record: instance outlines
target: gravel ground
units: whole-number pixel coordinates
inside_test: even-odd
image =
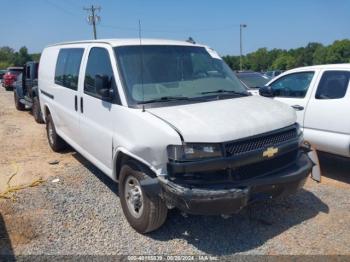
[[[255,204],[246,208],[242,212],[227,219],[205,216],[191,216],[185,217],[177,210],[170,210],[166,223],[158,231],[145,235],[138,234],[129,226],[123,214],[119,200],[117,186],[81,156],[73,151],[68,150],[62,154],[52,154],[49,158],[61,160],[57,165],[50,165],[46,168],[50,174],[45,183],[37,187],[25,189],[15,194],[16,200],[0,200],[0,254],[52,254],[56,255],[79,254],[114,254],[153,255],[157,254],[186,255],[208,254],[218,256],[237,254],[291,254],[295,255],[306,254],[350,254],[350,189],[349,162],[326,157],[322,159],[323,169],[327,177],[319,184],[311,180],[307,181],[305,187],[294,196]],[[18,125],[35,125],[38,130],[43,129],[43,125],[36,125],[29,114]],[[3,101],[12,100],[9,93],[0,92],[0,96],[6,97]],[[0,141],[11,138],[3,135]],[[6,112],[1,114],[0,108],[0,116],[6,118]],[[2,122],[0,128],[6,128]],[[47,163],[47,158],[43,158],[43,162]],[[58,177],[58,182],[51,182]],[[16,144],[21,138],[17,137]]]

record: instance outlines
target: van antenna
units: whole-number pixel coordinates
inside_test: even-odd
[[[141,22],[139,18],[139,36],[140,52],[140,66],[141,80],[142,96],[142,102],[143,100],[142,108],[142,112],[145,112],[144,99],[144,91],[143,68],[143,49],[142,45],[141,28]]]

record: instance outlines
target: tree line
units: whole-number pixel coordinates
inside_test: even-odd
[[[348,39],[334,41],[331,45],[325,46],[320,43],[311,42],[304,47],[286,50],[282,49],[275,49],[269,50],[266,48],[261,48],[256,51],[243,56],[242,61],[243,69],[246,70],[260,71],[273,70],[288,70],[297,67],[322,64],[346,63],[350,63],[350,40]],[[240,57],[227,55],[223,57],[226,63],[234,70],[240,70]]]
[[[40,57],[40,53],[28,54],[28,50],[25,46],[21,47],[18,51],[15,51],[14,49],[7,46],[3,46],[5,47],[0,47],[0,69],[5,69],[10,66],[22,66],[28,61],[39,61]]]
[[[261,48],[256,51],[243,56],[242,61],[243,69],[256,71],[277,70],[286,70],[297,67],[321,64],[346,63],[350,63],[350,39],[345,39],[343,40],[338,40],[330,45],[326,46],[320,43],[311,42],[304,47],[286,50],[282,49],[276,49],[269,50],[266,48]],[[28,49],[24,46],[17,51],[7,46],[5,46],[0,48],[0,69],[5,69],[10,66],[21,66],[28,61],[39,61],[41,53],[29,54]],[[240,57],[227,55],[223,57],[226,63],[234,70],[240,70]]]

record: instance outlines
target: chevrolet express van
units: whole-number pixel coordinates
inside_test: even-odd
[[[296,114],[290,107],[280,102],[257,96],[251,96],[216,52],[206,46],[184,42],[165,40],[139,39],[116,39],[75,42],[58,44],[45,48],[41,56],[39,72],[40,103],[46,127],[49,144],[54,151],[59,151],[69,144],[111,178],[119,183],[119,196],[124,213],[130,225],[139,232],[144,233],[157,229],[165,222],[168,209],[176,207],[187,213],[209,215],[228,215],[239,211],[251,202],[293,193],[302,186],[313,165],[307,155],[308,149],[302,142],[303,138],[300,128],[296,123]]]

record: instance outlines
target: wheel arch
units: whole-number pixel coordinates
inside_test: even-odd
[[[43,110],[42,114],[44,122],[46,122],[47,116],[50,115],[51,115],[51,111],[49,105],[46,103],[45,103],[42,108]]]
[[[128,151],[122,148],[118,148],[114,156],[113,161],[113,178],[117,181],[119,180],[119,176],[121,168],[123,164],[124,163],[128,161],[133,161],[139,170],[143,172],[149,176],[153,178],[157,176],[156,171],[149,163]]]

